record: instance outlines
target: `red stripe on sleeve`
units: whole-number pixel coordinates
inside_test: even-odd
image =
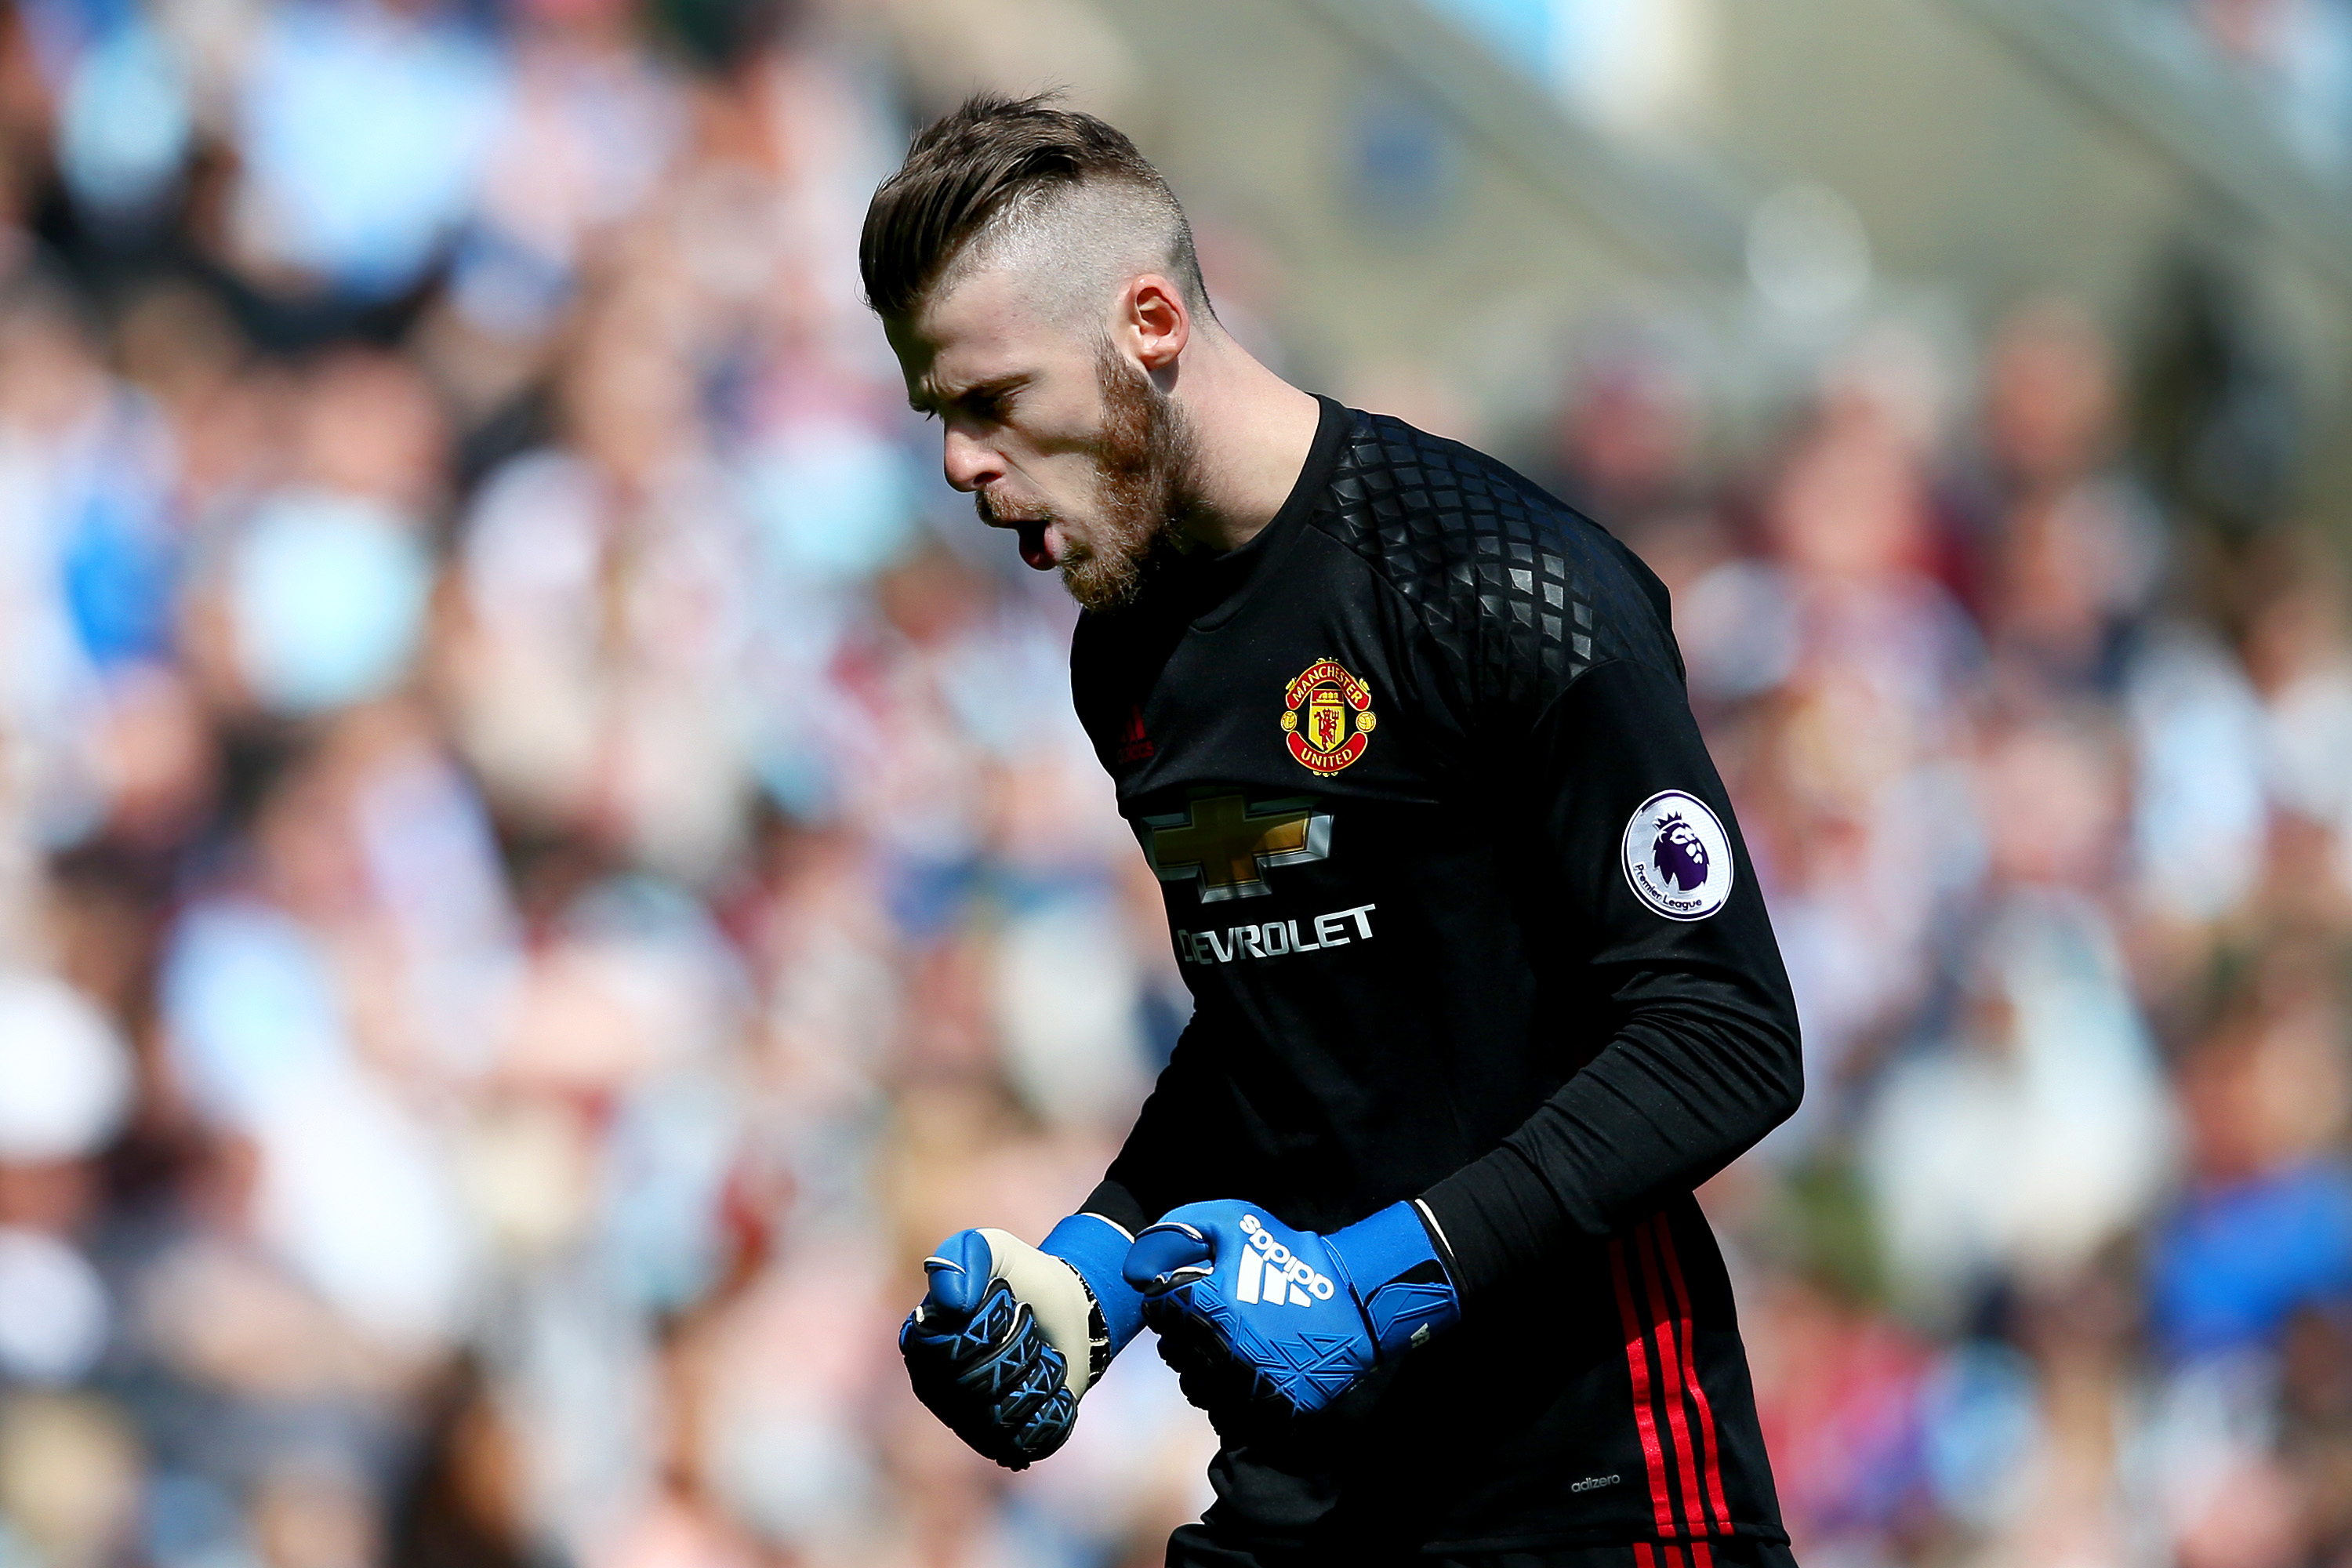
[[[1612,1238],[1609,1255],[1624,1336],[1635,1421],[1645,1458],[1657,1529],[1662,1537],[1676,1535],[1663,1453],[1653,1410],[1646,1331],[1633,1301],[1622,1238]]]
[[[1686,1535],[1706,1534],[1706,1508],[1700,1499],[1693,1446],[1685,1410],[1685,1384],[1674,1326],[1668,1311],[1651,1234],[1662,1222],[1662,1215],[1638,1228],[1636,1235],[1659,1354],[1663,1399],[1675,1447]]]
[[[1720,1471],[1719,1443],[1711,1409],[1692,1351],[1692,1308],[1671,1230],[1662,1216],[1658,1227],[1658,1246],[1675,1298],[1684,1365],[1688,1369],[1687,1386],[1697,1415],[1707,1500],[1717,1531],[1729,1534],[1730,1525]]]
[[[1652,1546],[1645,1542],[1636,1542],[1633,1548],[1635,1568],[1655,1568],[1656,1557]]]

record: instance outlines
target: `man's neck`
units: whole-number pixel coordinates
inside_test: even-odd
[[[1195,543],[1220,552],[1241,548],[1271,521],[1294,489],[1313,444],[1321,412],[1316,398],[1281,380],[1230,339],[1220,334],[1213,340],[1195,340],[1194,349],[1208,352],[1186,354],[1176,389],[1198,445],[1197,489],[1181,528]]]

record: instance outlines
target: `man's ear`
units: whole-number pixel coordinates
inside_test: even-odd
[[[1127,346],[1148,373],[1159,373],[1172,367],[1189,342],[1192,324],[1181,291],[1171,280],[1157,273],[1146,273],[1134,279],[1121,296],[1117,327]]]

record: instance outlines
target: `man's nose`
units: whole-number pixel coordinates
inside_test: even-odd
[[[944,435],[943,467],[945,479],[957,491],[970,493],[1003,476],[1003,466],[992,451],[971,436],[950,427]]]

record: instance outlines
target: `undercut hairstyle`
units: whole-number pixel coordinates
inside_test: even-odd
[[[869,206],[860,241],[860,265],[866,303],[885,319],[910,318],[943,282],[985,265],[1013,260],[1030,264],[1044,286],[1058,288],[1062,304],[1076,304],[1089,283],[1109,283],[1119,268],[1161,271],[1176,283],[1194,313],[1213,321],[1186,215],[1164,179],[1125,134],[1096,116],[1056,106],[1053,92],[1017,99],[982,91],[917,133],[903,165],[879,185]]]

